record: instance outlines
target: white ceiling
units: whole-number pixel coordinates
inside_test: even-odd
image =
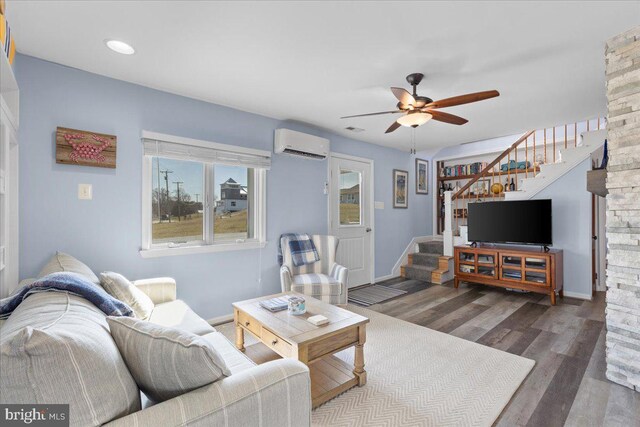
[[[404,127],[389,135],[383,134],[396,115],[340,120],[340,116],[394,109],[396,101],[388,87],[408,87],[404,76],[415,71],[426,75],[417,93],[437,99],[478,91],[498,89],[501,97],[443,110],[469,119],[468,125],[456,126],[432,121],[416,130],[415,139],[419,150],[441,147],[604,115],[606,111],[604,68],[604,46],[607,39],[640,23],[640,2],[331,2],[295,2],[9,1],[7,14],[21,53],[134,83],[277,118],[301,121],[367,142],[406,149],[410,147],[412,130]],[[102,41],[113,38],[128,42],[138,50],[134,56],[122,56],[109,51]],[[345,131],[346,125],[367,129],[360,133]]]

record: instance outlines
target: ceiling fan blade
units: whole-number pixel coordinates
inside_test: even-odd
[[[395,97],[404,105],[413,105],[417,104],[415,99],[408,91],[403,88],[393,87],[391,87],[391,90]]]
[[[458,116],[443,112],[434,110],[422,110],[432,115],[432,119],[435,120],[451,124],[459,125],[463,125],[468,122],[468,120]]]
[[[390,111],[371,113],[363,114],[347,116],[341,117],[341,119],[351,118],[358,117],[370,116],[387,114],[400,113],[404,112],[402,111],[404,110],[393,110],[395,111]]]
[[[386,133],[390,133],[394,131],[400,127],[402,125],[396,121],[384,132]]]
[[[500,95],[497,90],[490,90],[492,91],[487,91],[467,94],[444,99],[436,101],[427,104],[422,108],[442,108],[465,104],[479,101],[496,97]]]

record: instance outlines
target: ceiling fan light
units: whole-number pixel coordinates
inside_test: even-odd
[[[413,113],[407,114],[397,119],[397,122],[403,126],[410,127],[419,126],[427,122],[432,118],[431,114],[424,112]]]

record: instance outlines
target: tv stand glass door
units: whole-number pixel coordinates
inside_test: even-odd
[[[461,272],[477,275],[488,278],[498,278],[498,258],[496,250],[488,249],[475,248],[470,251],[459,251],[458,258],[459,268]]]

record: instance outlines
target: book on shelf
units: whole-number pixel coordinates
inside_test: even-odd
[[[470,175],[474,175],[479,173],[487,166],[488,162],[473,162],[475,163],[447,166],[443,167],[441,174],[442,177],[452,177]]]

